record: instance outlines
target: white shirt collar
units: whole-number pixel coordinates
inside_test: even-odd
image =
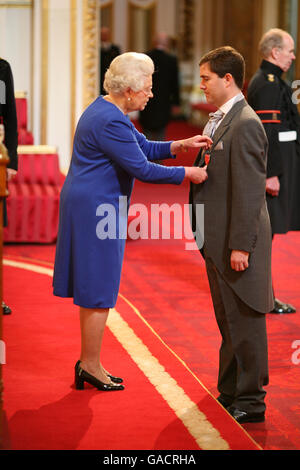
[[[244,96],[242,92],[240,92],[221,106],[219,109],[226,115],[237,102],[242,100],[243,98],[244,100]]]

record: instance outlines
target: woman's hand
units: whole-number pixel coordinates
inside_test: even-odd
[[[192,137],[187,139],[172,142],[171,147],[171,153],[174,154],[181,151],[188,151],[188,149],[203,148],[205,148],[205,150],[210,148],[212,144],[212,141],[208,136],[196,135]]]
[[[199,184],[202,183],[207,180],[208,176],[206,170],[206,166],[202,168],[196,167],[185,167],[185,177],[195,184]]]

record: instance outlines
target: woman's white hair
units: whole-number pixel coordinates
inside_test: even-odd
[[[154,65],[152,60],[147,54],[132,52],[127,52],[116,57],[111,63],[109,69],[105,72],[104,88],[108,93],[111,92],[115,94],[121,94],[125,92],[125,90],[129,88],[136,92],[137,92],[143,89],[145,80],[148,76],[153,74],[154,70]]]

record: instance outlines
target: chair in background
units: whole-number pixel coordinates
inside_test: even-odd
[[[33,135],[28,129],[28,117],[27,102],[26,93],[21,91],[15,91],[16,107],[17,112],[18,132],[18,145],[33,145],[34,141]]]
[[[26,145],[18,147],[19,165],[17,175],[8,184],[9,195],[7,198],[7,205],[8,225],[4,230],[4,242],[22,243],[26,242],[37,243],[52,243],[56,241],[58,227],[59,197],[60,191],[64,178],[59,169],[59,158],[55,147],[41,145],[33,146]]]

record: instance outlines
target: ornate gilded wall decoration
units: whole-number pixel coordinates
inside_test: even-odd
[[[98,95],[99,79],[98,62],[99,20],[99,5],[98,0],[84,0],[83,3],[83,108],[86,108]]]
[[[195,0],[179,0],[179,40],[178,44],[179,48],[179,55],[181,60],[186,61],[193,60],[194,50],[194,27],[195,5]]]

